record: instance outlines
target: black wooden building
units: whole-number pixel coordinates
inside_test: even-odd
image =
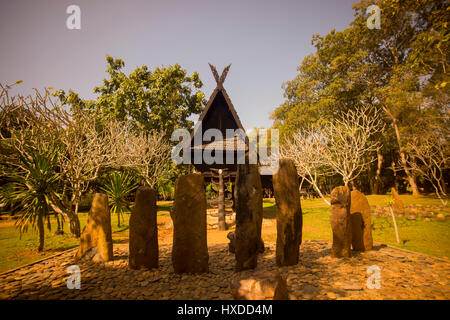
[[[223,193],[224,195],[224,182],[230,182],[234,183],[236,177],[237,163],[248,163],[249,159],[249,141],[244,128],[228,95],[223,85],[225,79],[231,65],[227,66],[219,77],[216,68],[210,64],[211,69],[217,84],[197,122],[191,134],[191,162],[194,166],[197,172],[202,172],[206,182],[212,181],[218,184],[219,190],[219,228],[223,229],[226,228],[223,215],[225,215]],[[206,151],[210,152],[214,155],[217,152],[222,152],[222,163],[206,163],[204,157],[201,157],[201,162],[195,163],[195,154],[200,155]],[[207,141],[203,141],[202,137],[208,129],[218,129],[221,133],[222,139]],[[270,175],[262,175],[261,180],[264,188],[272,188],[272,180]],[[227,129],[231,129],[236,135],[230,136],[230,130],[227,137]],[[233,159],[232,163],[226,162],[227,158]]]

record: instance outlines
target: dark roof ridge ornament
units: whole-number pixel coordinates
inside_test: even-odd
[[[228,72],[231,66],[231,64],[230,64],[226,67],[224,69],[221,76],[219,78],[219,75],[215,66],[213,66],[210,62],[209,64],[211,70],[216,81],[218,89],[219,88],[223,88],[223,83],[225,80]]]

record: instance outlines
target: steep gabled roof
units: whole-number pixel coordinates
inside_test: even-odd
[[[237,127],[245,132],[245,131],[234,107],[223,85],[225,79],[231,64],[226,67],[223,71],[221,76],[219,77],[216,69],[213,65],[209,64],[217,84],[217,85],[210,97],[203,111],[200,116],[196,125],[191,133],[191,146],[192,144],[192,140],[198,127],[199,123],[204,121],[208,114],[209,113],[213,112],[213,106],[215,106],[215,101],[222,98],[220,96],[224,97],[226,107],[231,114],[234,121]]]

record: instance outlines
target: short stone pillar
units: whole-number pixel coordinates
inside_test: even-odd
[[[227,238],[231,241],[228,244],[228,248],[229,252],[234,254],[235,252],[235,234],[234,232],[230,232],[227,234]]]
[[[273,185],[276,204],[277,237],[276,248],[276,262],[278,266],[286,266],[298,264],[299,254],[299,249],[302,239],[302,213],[301,209],[298,177],[294,162],[290,159],[280,159],[278,172],[273,175]]]
[[[391,192],[394,200],[393,209],[395,213],[404,213],[405,210],[404,207],[402,200],[401,200],[399,195],[395,188],[391,188]]]
[[[235,243],[236,271],[256,268],[257,264],[257,257],[258,253],[261,249],[261,233],[263,206],[262,197],[262,188],[258,165],[249,164],[238,165],[236,181],[235,197],[236,201],[236,218]]]
[[[289,296],[286,281],[279,273],[269,272],[256,272],[253,274],[246,277],[236,279],[231,283],[231,287],[233,298],[239,300],[288,300]]]
[[[333,189],[331,193],[331,214],[330,221],[333,234],[332,253],[332,257],[351,257],[351,238],[352,234],[351,225],[350,209],[351,201],[350,189],[345,186],[340,186]]]
[[[156,191],[147,186],[142,186],[137,189],[135,203],[131,215],[129,223],[129,267],[132,269],[149,268],[147,269],[158,268],[158,259],[159,255],[158,242],[157,215],[157,204],[156,206],[157,196]]]
[[[171,217],[173,221],[173,236],[172,259],[173,267],[175,273],[198,273],[209,272],[208,262],[209,258],[207,244],[207,231],[206,220],[207,204],[204,183],[204,179],[202,173],[194,173],[178,177],[176,183],[174,204],[171,213]]]
[[[113,248],[110,211],[108,205],[108,198],[106,194],[96,193],[93,198],[91,208],[88,215],[87,222],[82,232],[80,239],[80,247],[75,257],[75,260],[79,260],[86,256],[87,257],[86,253],[90,251],[89,259],[91,259],[95,262],[101,262],[113,260]]]
[[[358,251],[365,251],[373,249],[373,243],[371,225],[371,212],[369,202],[364,194],[357,190],[353,190],[351,193],[351,210],[350,208],[352,231],[352,246],[353,250]]]

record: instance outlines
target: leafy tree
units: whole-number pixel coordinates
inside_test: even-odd
[[[111,117],[120,121],[129,121],[141,126],[144,131],[152,130],[163,131],[169,135],[177,128],[190,128],[194,125],[188,118],[193,114],[197,114],[201,112],[205,103],[204,94],[200,89],[203,85],[197,72],[190,75],[178,64],[166,67],[157,67],[152,71],[145,65],[137,68],[127,76],[122,70],[125,65],[123,60],[107,56],[106,60],[108,64],[106,71],[109,77],[104,79],[102,85],[94,88],[94,92],[100,94],[96,100],[82,100],[77,93],[71,91],[67,94],[61,89],[54,94],[74,109],[85,109],[99,115],[105,120]]]
[[[16,223],[21,233],[27,231],[29,225],[37,228],[39,236],[39,242],[38,251],[42,251],[44,248],[45,233],[44,228],[44,221],[47,220],[47,225],[50,231],[50,216],[51,204],[58,196],[55,186],[60,178],[56,170],[56,160],[57,154],[56,150],[35,149],[30,146],[27,146],[28,151],[26,155],[22,153],[18,154],[19,165],[22,170],[13,172],[11,176],[13,180],[12,185],[14,191],[3,196],[2,200],[21,204],[21,214]]]
[[[299,73],[295,79],[284,84],[286,101],[272,113],[275,127],[280,129],[283,141],[299,128],[306,128],[310,125],[326,123],[362,105],[371,105],[375,112],[382,111],[387,128],[383,136],[373,137],[385,141],[395,141],[404,171],[412,188],[413,195],[419,192],[414,173],[410,171],[407,163],[408,155],[405,149],[405,133],[415,130],[415,120],[431,112],[437,117],[443,117],[446,111],[448,72],[448,62],[446,56],[448,49],[448,29],[446,25],[448,14],[448,7],[442,1],[424,0],[387,1],[389,0],[363,1],[354,4],[355,18],[350,27],[340,32],[332,31],[325,36],[313,35],[313,43],[317,52],[305,58],[298,69]],[[368,29],[366,23],[368,16],[366,12],[368,5],[376,3],[381,9],[381,29]],[[425,101],[431,102],[424,107]],[[424,59],[424,51],[428,55]],[[378,159],[384,159],[378,154]],[[378,152],[384,149],[379,147]]]
[[[0,163],[1,173],[7,177],[7,183],[0,188],[0,203],[19,208],[19,217],[16,221],[16,225],[21,232],[26,232],[29,225],[38,230],[39,236],[39,251],[43,251],[45,238],[44,223],[46,219],[50,230],[50,216],[52,203],[57,200],[59,196],[58,191],[61,187],[58,163],[59,144],[57,131],[48,130],[46,125],[37,126],[39,116],[33,112],[35,106],[45,99],[36,92],[36,95],[25,98],[21,96],[9,96],[8,91],[13,86],[5,85],[0,85],[2,89],[0,93],[0,149]],[[48,114],[41,114],[42,118]]]

